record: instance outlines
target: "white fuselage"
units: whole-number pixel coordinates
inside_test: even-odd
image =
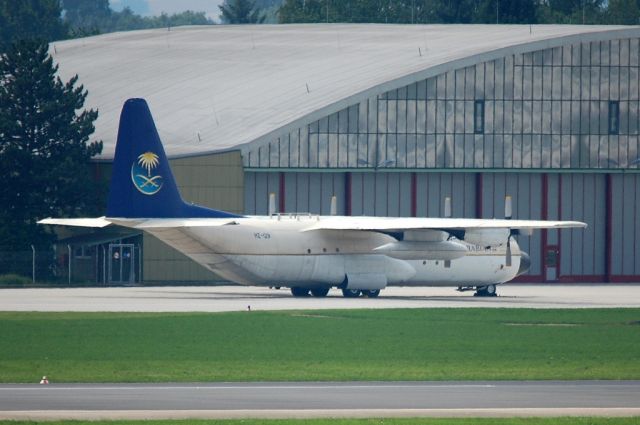
[[[223,278],[245,285],[303,287],[344,286],[347,279],[365,286],[359,289],[380,289],[385,286],[474,286],[503,283],[512,279],[518,274],[521,252],[515,240],[511,239],[512,260],[509,266],[506,260],[506,244],[487,248],[455,239],[436,243],[435,248],[420,258],[420,253],[410,255],[376,251],[379,247],[399,242],[395,237],[378,231],[346,230],[307,230],[324,217],[302,215],[280,216],[246,217],[235,219],[233,224],[209,227],[153,228],[145,230]],[[458,252],[455,259],[443,260],[448,254],[437,252],[439,244],[454,243],[462,253]]]

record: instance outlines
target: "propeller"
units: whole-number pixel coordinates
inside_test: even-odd
[[[451,198],[449,197],[445,197],[444,204],[444,214],[443,214],[445,218],[451,218],[452,214]]]
[[[512,265],[512,254],[510,240],[511,242],[511,231],[509,231],[506,247],[506,251],[505,266],[510,268]],[[508,194],[505,198],[505,219],[512,219],[512,198]]]
[[[337,213],[337,198],[334,194],[331,198],[330,209],[330,215],[335,216]]]
[[[269,194],[268,207],[268,216],[272,216],[276,214],[276,197],[275,193],[271,193]]]

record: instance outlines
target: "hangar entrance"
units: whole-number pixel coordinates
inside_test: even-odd
[[[120,284],[134,283],[136,280],[135,272],[136,258],[136,252],[135,245],[130,243],[113,243],[109,245],[109,260],[108,279],[109,283]]]

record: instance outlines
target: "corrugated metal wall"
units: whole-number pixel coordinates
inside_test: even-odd
[[[638,214],[640,210],[640,175],[635,174],[611,175],[611,238],[612,242],[611,251],[611,268],[610,272],[616,281],[627,281],[631,277],[640,278],[640,226]]]
[[[418,217],[444,217],[444,199],[449,196],[451,200],[452,217],[466,217],[468,218],[476,216],[476,186],[477,182],[475,173],[421,173],[416,175],[416,201],[415,212]]]
[[[342,215],[346,214],[345,195],[345,173],[296,173],[246,172],[245,177],[245,195],[244,202],[245,208],[244,213],[251,215],[268,215],[268,199],[270,193],[274,193],[276,197],[276,205],[279,212],[292,212],[328,215],[330,211],[331,198],[334,194],[337,198],[337,214]],[[281,196],[284,189],[284,197]]]
[[[390,216],[394,217],[407,216],[411,216],[411,173],[382,172],[380,173],[355,173],[351,174],[351,214],[356,215],[379,216]]]
[[[589,226],[585,229],[565,229],[560,232],[560,276],[572,276],[578,279],[589,276],[605,276],[606,246],[606,174],[564,174],[559,176],[555,176],[550,182],[550,186],[555,186],[553,195],[557,192],[558,216],[562,220],[577,220],[586,222]],[[555,203],[554,196],[548,196],[551,201]]]

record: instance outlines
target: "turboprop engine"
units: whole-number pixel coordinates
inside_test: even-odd
[[[462,243],[456,240],[448,240],[449,235],[447,232],[432,230],[413,230],[404,232],[404,238],[400,241],[396,241],[381,246],[374,249],[375,252],[384,254],[393,258],[405,260],[416,260],[420,259],[437,260],[452,260],[463,257],[467,252],[467,247]]]

